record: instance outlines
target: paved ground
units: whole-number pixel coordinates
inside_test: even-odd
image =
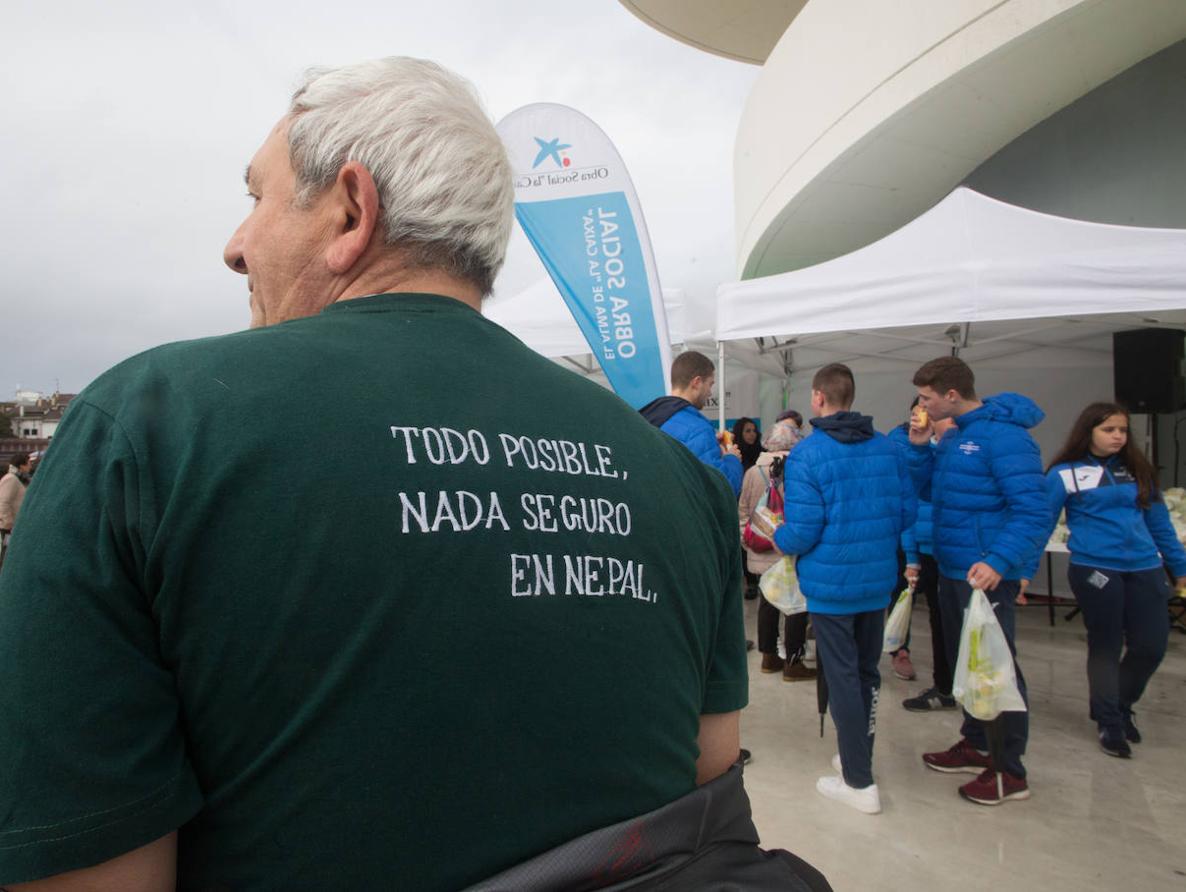
[[[1144,739],[1130,762],[1109,757],[1099,751],[1087,710],[1084,631],[1080,619],[1048,626],[1045,606],[1022,609],[1018,621],[1018,646],[1031,697],[1031,729],[1027,765],[1033,795],[1029,800],[988,808],[963,802],[955,791],[970,775],[942,775],[925,768],[919,757],[925,750],[942,749],[958,740],[958,713],[915,714],[902,709],[899,702],[930,684],[930,644],[924,605],[914,614],[915,639],[912,648],[920,680],[906,683],[892,676],[887,656],[882,663],[883,683],[874,766],[884,813],[869,817],[818,796],[813,786],[837,750],[830,717],[821,740],[813,683],[784,683],[779,675],[761,675],[756,651],[750,654],[750,704],[742,718],[742,744],[755,754],[745,776],[763,845],[790,849],[824,871],[837,892],[864,890],[1113,890],[1186,890],[1186,636],[1172,631],[1169,652],[1137,711]],[[756,601],[746,602],[748,635],[755,639]]]

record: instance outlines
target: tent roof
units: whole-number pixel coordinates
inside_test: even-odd
[[[550,278],[543,278],[520,292],[509,295],[497,295],[487,299],[483,306],[483,315],[514,334],[533,350],[549,358],[586,356],[591,353],[589,346],[566,304]],[[663,293],[671,344],[683,343],[687,337],[684,327],[684,292],[680,289],[665,289]]]
[[[915,367],[958,346],[960,357],[980,368],[1017,366],[1035,369],[1111,363],[1112,352],[1111,333],[1139,327],[1186,327],[1186,310],[1162,311],[1153,316],[1138,314],[1108,314],[1029,320],[990,321],[967,324],[938,324],[866,330],[843,330],[785,338],[758,338],[758,354],[783,354],[786,372],[817,368],[833,361],[866,368],[885,367],[899,363]]]
[[[1186,292],[1186,231],[1117,226],[1064,219],[1012,206],[961,187],[919,218],[870,246],[816,266],[775,276],[722,285],[718,290],[717,337],[722,340],[763,338],[762,349],[794,350],[793,366],[800,368],[835,360],[836,354],[920,362],[959,345],[962,356],[980,361],[1052,346],[1075,351],[1111,352],[1108,332],[1125,328],[1186,324]]]

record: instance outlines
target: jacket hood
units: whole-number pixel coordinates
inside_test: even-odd
[[[957,418],[957,423],[961,429],[970,421],[985,418],[1012,424],[1028,429],[1036,426],[1045,418],[1045,414],[1032,399],[1020,394],[1007,392],[984,398],[982,407]]]
[[[654,400],[642,407],[639,412],[648,422],[657,427],[661,427],[675,414],[685,407],[694,408],[690,402],[685,399],[669,395]]]
[[[826,434],[841,443],[855,443],[871,439],[875,434],[872,417],[851,411],[842,411],[831,415],[812,419],[811,423],[818,430]]]

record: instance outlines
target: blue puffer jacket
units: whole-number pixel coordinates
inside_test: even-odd
[[[1039,449],[1027,430],[1042,421],[1044,414],[1032,400],[1020,394],[1005,393],[985,399],[982,406],[955,419],[958,427],[948,431],[934,450],[930,445],[914,446],[909,450],[910,466],[921,497],[932,501],[935,556],[942,575],[963,580],[972,564],[984,561],[1006,579],[1015,580],[1025,575],[1034,555],[1045,546],[1049,526],[1045,484]]]
[[[907,565],[918,566],[920,562],[920,555],[933,556],[933,537],[932,506],[930,502],[919,498],[916,522],[901,534],[901,550],[905,553]],[[891,430],[886,436],[903,450],[909,450],[911,446],[908,433],[910,423],[906,422]]]
[[[725,475],[736,496],[740,495],[743,472],[742,462],[735,455],[722,455],[713,426],[699,411],[689,405],[678,410],[666,421],[660,425],[660,429],[683,444],[703,463],[715,468]]]
[[[1102,462],[1088,455],[1082,460],[1053,466],[1046,476],[1050,529],[1056,524],[1059,514],[1065,505],[1070,536],[1068,546],[1073,564],[1127,572],[1161,568],[1164,561],[1176,578],[1186,576],[1186,550],[1177,538],[1165,504],[1158,496],[1150,500],[1150,507],[1142,509],[1137,502],[1138,488],[1136,482],[1116,455]],[[1031,564],[1030,573],[1036,571],[1036,561]]]
[[[846,615],[887,608],[898,575],[897,556],[900,533],[914,522],[916,498],[901,449],[872,428],[872,418],[853,412],[841,412],[811,421],[817,432],[799,443],[789,455],[784,469],[786,522],[775,531],[774,542],[782,553],[799,555],[797,566],[800,584],[811,612],[834,615]]]

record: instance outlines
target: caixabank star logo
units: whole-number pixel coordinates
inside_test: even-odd
[[[538,152],[532,165],[533,170],[550,158],[554,161],[559,168],[567,168],[572,164],[566,150],[572,148],[571,144],[561,144],[559,137],[548,140],[537,137],[533,137],[538,146]]]

